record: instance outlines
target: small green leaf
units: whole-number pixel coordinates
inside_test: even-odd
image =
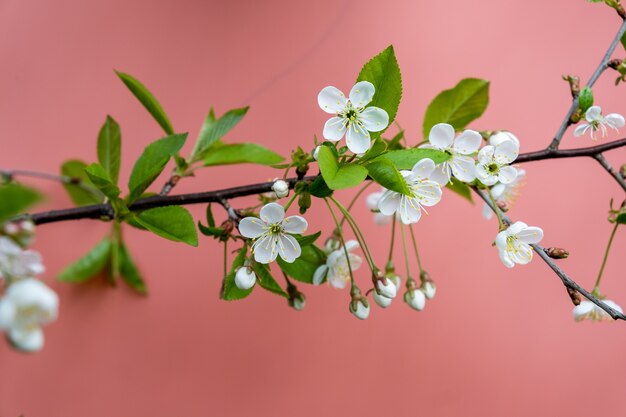
[[[339,164],[338,160],[329,147],[325,146],[321,146],[318,153],[318,162],[321,173],[328,187],[334,190],[349,188],[361,184],[366,178],[368,174],[367,169],[360,165],[354,164]]]
[[[387,159],[394,163],[397,169],[402,170],[410,170],[419,161],[426,158],[432,159],[437,164],[447,161],[451,157],[444,152],[435,149],[415,148],[409,148],[398,150],[390,151],[374,159],[373,161],[377,161],[383,159]]]
[[[244,107],[230,110],[218,119],[216,119],[213,109],[211,109],[204,122],[193,150],[189,159],[192,162],[204,159],[206,153],[217,141],[223,137],[233,128],[237,125],[247,112],[250,107]]]
[[[470,202],[470,203],[474,204],[470,187],[465,183],[455,179],[451,177],[450,183],[447,184],[447,188],[459,195]]]
[[[91,182],[107,197],[112,200],[117,200],[121,192],[119,188],[112,181],[104,167],[99,164],[95,163],[85,168],[85,171]]]
[[[166,206],[145,210],[134,217],[135,221],[148,230],[160,236],[173,241],[182,242],[194,246],[198,246],[198,238],[194,220],[189,211],[182,207],[178,206]]]
[[[288,295],[281,287],[272,276],[268,266],[260,263],[255,263],[254,268],[257,278],[257,282],[260,286],[266,290],[283,297],[288,298]]]
[[[626,224],[626,212],[622,213],[619,213],[616,217],[616,223],[621,224]]]
[[[137,292],[143,295],[147,295],[147,288],[139,270],[136,266],[127,248],[124,244],[120,244],[120,272],[123,279],[127,285]]]
[[[61,281],[77,283],[86,281],[101,272],[109,263],[111,250],[111,239],[105,238],[95,247],[77,261],[66,268],[58,275],[57,279]]]
[[[620,41],[623,47],[626,49],[626,33],[621,37]]]
[[[393,138],[387,141],[387,149],[390,150],[395,150],[402,149],[404,148],[401,143],[401,142],[404,138],[405,134],[404,130],[400,130]]]
[[[400,70],[393,47],[391,45],[364,65],[358,76],[357,81],[369,81],[375,86],[375,93],[372,101],[367,105],[378,107],[386,110],[389,116],[389,124],[391,124],[396,116],[402,94],[402,83]],[[380,132],[373,132],[371,137],[378,137],[384,130]]]
[[[136,162],[131,173],[128,184],[130,192],[128,199],[128,204],[130,204],[140,197],[144,192],[154,181],[164,169],[171,157],[177,154],[184,144],[187,137],[186,133],[167,136],[156,141],[147,146]]]
[[[314,243],[320,236],[321,235],[321,231],[316,232],[316,233],[308,235],[293,235],[296,239],[300,245],[302,247],[310,245]]]
[[[435,124],[442,123],[447,123],[451,125],[458,131],[466,127],[469,123],[482,115],[487,107],[489,99],[489,82],[481,79],[468,78],[460,81],[456,86],[451,89],[445,90],[435,97],[428,107],[425,116],[423,127],[423,134],[426,139],[431,129]]]
[[[117,75],[132,93],[148,111],[162,128],[167,135],[174,135],[174,130],[170,121],[159,102],[145,86],[131,75],[116,71]]]
[[[411,192],[406,182],[392,161],[388,159],[381,158],[366,164],[369,175],[373,180],[385,188],[407,195],[411,195]]]
[[[359,163],[363,163],[372,159],[376,157],[385,152],[387,148],[387,144],[383,139],[377,138],[371,147],[363,156],[359,158]]]
[[[206,213],[207,223],[209,226],[210,227],[215,227],[215,223],[214,216],[213,216],[211,203],[210,202],[207,206]]]
[[[293,263],[288,263],[279,258],[277,260],[280,267],[285,274],[301,282],[311,284],[313,281],[313,276],[317,268],[326,262],[326,256],[324,252],[315,245],[309,245],[307,246],[303,246],[301,256],[296,259]]]
[[[245,246],[239,250],[237,255],[233,261],[229,274],[225,277],[224,286],[223,299],[229,301],[242,299],[248,296],[253,290],[254,286],[246,290],[242,290],[237,287],[234,282],[237,269],[243,266],[247,252],[247,247]]]
[[[117,184],[119,176],[121,157],[121,133],[119,125],[111,116],[107,116],[106,120],[99,133],[98,138],[97,150],[99,162],[105,170],[113,183]]]
[[[328,197],[333,194],[333,190],[328,187],[322,176],[317,176],[314,181],[310,184],[308,188],[308,192],[312,195],[319,198],[323,198]]]
[[[284,158],[265,147],[252,143],[224,144],[218,141],[206,155],[204,159],[204,166],[210,166],[225,165],[245,163],[252,163],[262,165],[272,165],[281,162]]]
[[[592,90],[588,87],[584,87],[580,92],[579,97],[579,102],[578,100],[580,110],[584,113],[585,112],[592,106],[594,102],[594,98]]]
[[[22,214],[33,205],[41,201],[42,197],[40,193],[34,189],[17,184],[8,184],[0,186],[0,223],[17,215]]]
[[[73,202],[78,206],[97,204],[102,203],[105,197],[92,183],[84,169],[88,166],[83,161],[77,160],[67,160],[61,167],[61,175],[80,181],[83,185],[83,187],[73,184],[64,183],[63,185]]]

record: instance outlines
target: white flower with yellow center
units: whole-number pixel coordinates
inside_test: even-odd
[[[584,299],[579,305],[574,307],[573,312],[574,320],[578,322],[583,320],[600,321],[613,321],[613,318],[605,311],[590,301]],[[604,299],[603,302],[618,312],[623,313],[623,311],[621,307],[613,301]]]
[[[471,130],[464,130],[455,140],[455,130],[450,124],[444,123],[440,123],[432,127],[429,136],[429,144],[422,145],[421,148],[427,148],[439,150],[446,153],[450,156],[449,160],[438,165],[434,171],[430,178],[443,186],[450,182],[451,175],[463,182],[472,182],[476,177],[476,173],[475,162],[472,156],[479,148],[482,142],[482,137],[478,132]]]
[[[355,154],[365,153],[370,147],[370,132],[378,132],[384,130],[389,122],[389,117],[386,111],[374,106],[365,107],[371,102],[375,92],[375,88],[373,84],[367,81],[360,81],[352,87],[348,100],[343,93],[335,87],[329,86],[322,89],[318,96],[318,103],[322,110],[335,116],[329,119],[325,124],[323,132],[324,139],[337,143],[345,135],[348,148]]]
[[[0,329],[6,331],[9,339],[14,346],[23,351],[32,352],[40,350],[44,344],[44,335],[41,326],[57,319],[59,302],[57,294],[40,281],[32,277],[14,282],[9,286],[0,302]]]
[[[478,154],[478,161],[476,164],[476,176],[484,185],[493,185],[499,182],[503,184],[508,184],[515,180],[518,171],[513,167],[509,165],[519,156],[519,146],[512,140],[504,140],[496,145],[488,145],[482,148]]]
[[[33,277],[44,272],[45,268],[42,262],[41,256],[38,252],[30,250],[24,250],[10,238],[0,236],[0,278],[10,278],[14,279],[29,278]]]
[[[279,203],[269,203],[260,210],[260,218],[252,217],[247,217],[241,220],[239,224],[239,231],[245,238],[255,239],[251,249],[256,261],[263,264],[267,264],[275,260],[279,254],[285,262],[291,263],[301,255],[301,247],[295,238],[289,234],[300,234],[305,232],[308,226],[307,222],[302,216],[292,216],[285,218],[284,208]]]
[[[509,209],[519,196],[519,189],[524,184],[523,180],[526,175],[526,170],[517,168],[517,173],[516,178],[511,182],[507,184],[498,183],[493,186],[490,191],[495,200],[505,202]],[[487,203],[483,203],[483,217],[488,220],[492,218],[493,212],[491,208]]]
[[[320,285],[323,281],[325,277],[331,287],[341,289],[345,288],[350,279],[350,268],[354,271],[358,270],[362,264],[362,258],[350,252],[360,247],[358,242],[354,240],[346,241],[345,248],[341,247],[338,249],[331,251],[328,256],[326,263],[318,267],[314,273],[313,280],[313,285]],[[346,250],[348,253],[348,258],[346,257]],[[348,260],[350,264],[348,266]]]
[[[385,215],[379,211],[378,204],[385,191],[387,191],[384,187],[380,191],[374,192],[369,194],[366,199],[366,205],[368,209],[373,212],[374,216],[373,215],[375,224],[380,225],[385,225],[390,223],[395,216]],[[396,220],[399,216],[396,212]]]
[[[441,200],[442,192],[440,185],[436,182],[428,179],[435,169],[435,164],[433,160],[429,159],[422,159],[414,165],[411,171],[405,170],[400,171],[412,195],[405,195],[401,193],[390,190],[385,191],[379,201],[378,208],[382,214],[389,216],[399,213],[401,221],[405,224],[411,224],[419,221],[425,206],[428,207],[433,206]]]
[[[495,242],[501,260],[506,267],[511,268],[518,264],[528,264],[532,259],[533,255],[533,251],[530,245],[538,243],[543,239],[543,232],[542,228],[529,226],[521,221],[518,221],[509,226],[506,230],[499,232],[496,238]]]
[[[597,140],[597,131],[601,131],[601,137],[604,137],[608,135],[608,128],[611,128],[617,131],[625,125],[625,120],[622,115],[615,113],[608,114],[607,116],[602,116],[602,111],[600,106],[592,106],[586,111],[585,115],[586,123],[583,123],[576,127],[573,134],[577,137],[583,136],[588,131],[590,132],[590,136],[594,141]]]

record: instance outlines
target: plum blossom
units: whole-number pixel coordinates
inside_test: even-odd
[[[389,122],[389,117],[386,111],[380,108],[373,106],[366,107],[372,100],[375,93],[375,88],[373,84],[367,81],[361,81],[354,85],[349,94],[348,100],[343,93],[335,87],[329,86],[322,89],[318,96],[318,103],[322,110],[330,114],[336,114],[325,123],[323,134],[324,138],[333,142],[337,142],[345,135],[348,148],[355,154],[365,153],[370,148],[370,132],[378,132],[384,130]]]
[[[346,252],[343,247],[331,251],[327,258],[326,263],[318,267],[314,273],[313,280],[313,285],[320,285],[325,278],[332,287],[340,289],[345,288],[350,279],[350,271],[349,267],[354,271],[358,270],[362,264],[362,258],[352,253],[351,252],[359,247],[358,241],[353,240],[345,242],[345,248],[348,253],[348,258],[346,258]],[[350,264],[348,266],[348,259]]]
[[[44,272],[45,268],[42,262],[41,256],[38,252],[30,250],[24,250],[9,237],[0,236],[0,278],[10,278],[14,279],[31,278]]]
[[[593,141],[597,140],[597,131],[601,130],[601,137],[604,137],[608,135],[608,128],[611,128],[617,131],[625,125],[625,120],[622,115],[615,113],[608,114],[607,116],[602,116],[602,111],[600,106],[592,106],[586,111],[585,115],[586,123],[583,123],[576,127],[573,134],[577,137],[584,135],[588,130]]]
[[[515,202],[519,194],[519,189],[523,184],[523,180],[526,175],[526,170],[517,168],[517,174],[514,180],[507,184],[497,183],[489,190],[496,201],[506,202],[509,207]],[[483,217],[488,220],[492,218],[493,212],[487,203],[483,203]]]
[[[284,209],[280,204],[272,202],[265,205],[260,211],[260,218],[252,217],[247,217],[241,220],[239,224],[239,231],[245,238],[255,239],[251,249],[254,256],[255,261],[263,264],[267,264],[275,260],[279,254],[285,262],[291,263],[301,255],[301,247],[295,238],[289,234],[300,234],[306,231],[308,224],[306,220],[300,216],[292,216],[285,218],[285,213]]]
[[[482,148],[478,154],[478,161],[476,164],[476,176],[484,185],[493,185],[499,182],[503,184],[508,184],[515,180],[518,171],[513,167],[509,165],[519,156],[519,147],[513,140],[504,140],[496,145],[488,145]]]
[[[435,205],[441,200],[442,192],[440,184],[429,179],[435,168],[435,164],[433,160],[427,158],[421,160],[416,163],[411,171],[405,170],[400,171],[412,195],[405,195],[401,193],[390,190],[385,191],[379,201],[378,206],[381,213],[389,216],[399,213],[401,221],[405,224],[410,224],[418,222],[421,217],[421,210],[425,211],[424,206],[430,207]]]
[[[533,251],[530,245],[535,244],[541,241],[543,237],[543,230],[538,227],[529,226],[521,221],[518,221],[509,226],[506,230],[500,231],[496,237],[495,243],[501,260],[506,267],[511,268],[518,264],[528,264],[532,259],[533,255]]]
[[[446,123],[440,123],[432,127],[429,136],[429,143],[421,146],[421,148],[428,148],[440,150],[450,155],[450,159],[438,165],[430,177],[430,179],[437,182],[443,186],[450,182],[451,175],[463,182],[472,182],[476,177],[476,173],[475,162],[472,156],[479,148],[482,142],[482,137],[478,132],[471,130],[464,130],[455,140],[455,132],[454,127]]]
[[[600,321],[612,321],[613,319],[607,312],[603,310],[591,301],[586,300],[579,302],[581,303],[573,308],[573,319],[578,322],[583,320]],[[623,311],[621,307],[613,301],[604,299],[603,302],[613,309],[623,313]]]

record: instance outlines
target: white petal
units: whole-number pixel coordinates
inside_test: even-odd
[[[367,108],[360,113],[359,118],[367,130],[373,132],[378,132],[385,129],[389,122],[389,117],[386,111],[382,109],[377,107],[372,106]]]
[[[475,163],[474,159],[468,156],[455,155],[449,163],[452,171],[455,177],[461,181],[465,182],[469,182],[473,181],[476,177],[476,170]]]
[[[283,222],[283,228],[285,232],[290,233],[296,234],[300,234],[304,233],[307,229],[308,225],[307,220],[300,216],[291,216],[286,218]]]
[[[360,247],[358,241],[354,240],[350,240],[346,242],[345,243],[345,247],[348,252],[350,252]]]
[[[402,194],[393,191],[387,190],[383,195],[379,201],[378,206],[381,213],[387,216],[393,215],[398,209],[400,205]]]
[[[380,191],[369,194],[366,199],[366,205],[368,209],[373,210],[378,210],[378,202],[382,196],[383,195],[383,191]]]
[[[508,141],[504,141],[495,147],[494,159],[499,165],[509,164],[514,161],[517,157],[519,153],[519,147],[513,141],[509,140]]]
[[[356,154],[361,154],[367,152],[370,146],[370,135],[368,131],[354,123],[347,129],[346,139],[346,143],[350,151]]]
[[[499,199],[502,195],[506,189],[506,185],[499,183],[492,187],[490,191],[494,199]],[[518,171],[516,179],[518,178],[520,174],[518,169]]]
[[[518,147],[519,149],[520,144],[519,140],[515,135],[510,132],[506,131],[502,131],[494,134],[489,137],[489,144],[495,146],[496,146],[504,141],[508,140],[512,140]]]
[[[375,92],[375,88],[373,84],[367,81],[362,81],[355,84],[351,90],[349,96],[350,100],[354,107],[361,108],[368,104],[372,99]]]
[[[234,282],[238,289],[247,290],[253,287],[256,281],[256,276],[254,271],[248,270],[248,267],[242,267],[237,270]]]
[[[453,142],[454,138],[455,132],[454,128],[450,125],[446,123],[440,123],[433,126],[430,131],[429,136],[429,142],[437,148],[443,150],[450,148]]]
[[[389,280],[386,280],[386,283],[382,281],[378,280],[380,281],[376,281],[377,292],[384,296],[391,299],[395,298],[397,291],[397,289],[393,281]]]
[[[529,263],[533,257],[533,252],[529,245],[525,243],[520,240],[515,240],[512,245],[513,249],[507,252],[508,255],[512,261],[518,264],[524,265]]]
[[[421,210],[417,200],[404,196],[402,197],[399,209],[400,216],[402,223],[407,224],[412,224],[416,223],[420,220],[421,216]]]
[[[424,294],[421,290],[417,289],[412,292],[406,292],[404,296],[404,301],[412,308],[418,311],[420,311],[424,309],[426,302],[426,298]]]
[[[320,265],[315,271],[313,277],[312,283],[315,285],[320,285],[324,280],[329,269],[328,266],[324,264],[325,265]]]
[[[586,123],[582,123],[575,128],[574,133],[575,137],[579,137],[585,134],[585,132],[592,126]]]
[[[605,117],[606,121],[610,124],[611,127],[617,129],[623,127],[625,124],[625,120],[623,116],[619,114],[615,113],[611,113]]]
[[[338,113],[342,111],[346,105],[347,100],[342,92],[337,88],[332,86],[328,86],[321,90],[318,96],[318,103],[320,107],[326,112],[331,114]]]
[[[264,235],[261,239],[256,241],[252,248],[254,255],[255,261],[264,264],[268,264],[276,259],[278,254],[277,247],[278,241],[277,237],[270,235]]]
[[[254,217],[246,217],[239,222],[239,230],[241,235],[247,238],[257,238],[262,235],[265,231],[266,224],[261,219]]]
[[[356,311],[353,312],[354,316],[362,320],[364,320],[368,318],[370,312],[370,308],[368,304],[366,307],[361,301],[357,302],[357,307]]]
[[[605,300],[602,300],[605,304],[617,311],[621,313],[623,313],[623,311],[621,307],[616,303],[613,301],[607,299],[603,299]]]
[[[543,238],[544,234],[542,229],[538,227],[528,227],[518,233],[519,239],[528,244],[535,244],[540,242]]]
[[[338,289],[342,289],[345,288],[349,279],[349,275],[340,275],[336,273],[337,272],[332,269],[330,269],[327,276],[327,281],[331,287]]]
[[[493,185],[497,183],[498,181],[498,177],[493,175],[488,171],[487,170],[484,165],[480,164],[476,165],[476,176],[483,184],[488,185]]]
[[[301,254],[301,248],[298,242],[294,237],[289,235],[281,234],[278,241],[278,251],[282,259],[286,262],[291,263],[295,261]]]
[[[380,213],[375,213],[374,216],[374,223],[380,226],[383,226],[391,223],[393,218],[393,216]]]
[[[495,240],[495,243],[498,250],[506,250],[507,246],[507,238],[509,235],[506,230],[498,233]]]
[[[341,139],[345,135],[346,131],[346,126],[343,118],[339,117],[333,117],[328,119],[324,126],[323,133],[323,137],[328,140],[335,142]]]
[[[465,155],[470,155],[477,151],[482,143],[482,139],[481,135],[477,132],[473,130],[465,130],[458,136],[454,142],[453,146],[453,150],[457,153]]]
[[[435,167],[435,168],[428,178],[433,181],[434,181],[443,186],[447,185],[450,181],[451,171],[450,166],[448,162],[443,162]]]
[[[516,179],[517,175],[517,171],[514,167],[508,166],[504,166],[499,169],[498,177],[499,181],[503,184],[508,184],[512,182]]]
[[[482,164],[489,164],[493,159],[495,151],[495,147],[490,145],[487,145],[482,148],[479,152],[477,158],[481,165]]]
[[[6,299],[0,299],[0,330],[8,330],[12,326],[16,316],[16,307],[10,300]]]
[[[411,170],[417,179],[425,179],[429,177],[435,169],[435,164],[433,160],[428,158],[424,158],[416,163]]]
[[[58,309],[59,300],[58,295],[41,281],[34,278],[28,278],[16,282],[10,285],[5,294],[5,295],[18,309],[35,309],[39,310],[38,319],[38,323],[44,323],[52,321],[56,318]]]
[[[15,243],[12,239],[0,235],[0,254],[14,255],[18,255],[22,250],[20,246]]]
[[[260,211],[260,217],[263,221],[269,225],[273,224],[277,224],[282,222],[284,218],[284,210],[283,206],[277,203],[267,203]]]
[[[591,302],[584,299],[579,305],[574,307],[573,312],[573,316],[575,321],[580,321],[586,319],[594,309],[596,305]]]
[[[483,204],[482,213],[484,218],[487,220],[490,220],[493,216],[493,212],[488,204],[484,203]]]
[[[414,186],[414,191],[416,196],[416,200],[423,206],[433,206],[440,202],[442,196],[442,192],[441,188],[438,184],[433,181],[424,181]]]
[[[391,306],[392,299],[381,295],[374,291],[373,294],[373,298],[377,305],[378,305],[382,308],[387,308],[390,304]]]
[[[588,122],[598,121],[602,118],[600,106],[591,106],[586,112],[585,117]]]
[[[35,352],[41,350],[44,345],[44,336],[43,331],[40,327],[18,328],[13,328],[9,331],[8,336],[11,342],[19,349],[26,352]]]
[[[501,250],[500,249],[499,254],[500,259],[504,265],[508,268],[512,268],[516,265],[515,264],[511,259],[509,256],[508,252],[505,250]]]

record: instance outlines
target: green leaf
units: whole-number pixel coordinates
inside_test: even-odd
[[[67,160],[61,167],[61,175],[80,181],[84,187],[79,186],[75,184],[63,184],[71,199],[77,206],[89,205],[102,203],[105,197],[92,183],[84,169],[88,166],[83,161],[77,160]]]
[[[296,240],[297,240],[301,247],[307,246],[313,244],[320,236],[322,231],[318,231],[318,232],[308,235],[301,235],[295,234],[293,235]]]
[[[205,158],[206,153],[217,141],[223,137],[233,128],[237,125],[247,112],[250,107],[244,107],[230,110],[218,119],[216,119],[213,109],[211,109],[204,122],[193,150],[189,159],[192,163]]]
[[[128,184],[130,192],[128,199],[128,203],[130,204],[140,197],[146,189],[150,186],[163,170],[172,156],[178,153],[184,144],[187,137],[186,133],[167,136],[156,141],[147,146],[136,162],[131,173]]]
[[[621,38],[620,40],[623,47],[626,49],[626,32]]]
[[[375,93],[373,99],[368,106],[374,106],[386,110],[389,116],[389,124],[391,124],[396,116],[402,94],[402,83],[400,69],[394,51],[393,46],[389,46],[379,54],[366,63],[359,74],[357,81],[369,81],[375,86]],[[372,133],[372,137],[378,137],[385,130]]]
[[[120,244],[120,272],[123,279],[127,285],[137,292],[143,295],[147,295],[147,288],[139,270],[136,266],[127,248],[124,244]]]
[[[168,135],[174,135],[174,130],[170,121],[160,104],[152,94],[143,84],[133,77],[131,75],[116,71],[117,75],[132,93],[148,111]]]
[[[19,214],[22,214],[29,208],[43,199],[40,193],[34,189],[17,184],[8,184],[0,186],[0,223]]]
[[[283,157],[263,146],[251,143],[224,144],[218,141],[210,150],[204,159],[204,166],[210,166],[225,165],[245,163],[252,163],[262,165],[272,165],[284,161]]]
[[[111,250],[111,239],[105,238],[95,247],[77,261],[66,268],[58,275],[57,279],[61,281],[77,283],[86,281],[100,273],[109,263]]]
[[[406,182],[392,161],[388,159],[381,158],[373,161],[367,164],[366,165],[369,175],[374,181],[386,188],[406,195],[411,195],[411,192]]]
[[[622,212],[624,213],[619,213],[616,217],[616,223],[621,224],[626,224],[626,212]]]
[[[117,184],[119,176],[121,157],[121,132],[118,124],[112,117],[107,116],[106,120],[99,133],[97,147],[98,158],[99,162],[106,171],[111,180],[115,184]]]
[[[239,267],[242,267],[246,258],[247,251],[247,247],[245,246],[239,250],[237,255],[233,261],[229,274],[225,277],[224,284],[224,290],[222,298],[229,301],[242,299],[248,296],[253,290],[254,286],[249,289],[245,290],[240,289],[236,286],[234,281],[236,272]]]
[[[451,182],[447,184],[447,188],[459,195],[470,202],[470,203],[474,204],[470,187],[465,183],[455,179],[451,177]]]
[[[189,211],[182,207],[178,206],[164,206],[143,211],[134,217],[135,221],[148,230],[160,236],[173,241],[182,242],[194,246],[198,246],[198,238],[194,220]]]
[[[91,182],[107,197],[112,200],[117,200],[121,192],[118,186],[113,183],[107,172],[104,167],[99,164],[95,163],[85,168],[85,171]]]
[[[296,259],[293,263],[288,263],[279,258],[277,260],[278,264],[284,273],[298,281],[311,284],[313,281],[313,276],[316,269],[326,262],[326,256],[324,252],[315,245],[309,245],[307,246],[303,246],[301,256]]]
[[[320,146],[318,154],[318,162],[321,173],[328,187],[334,190],[349,188],[360,184],[366,179],[368,172],[366,168],[360,165],[354,164],[339,164],[338,160],[331,150],[326,146]]]
[[[363,156],[359,158],[359,162],[362,163],[366,162],[378,156],[387,150],[387,145],[385,141],[377,137],[371,147]]]
[[[582,112],[586,112],[592,105],[593,107],[594,99],[592,90],[588,87],[584,87],[581,91],[579,95],[579,107]]]
[[[213,216],[211,203],[210,202],[207,206],[206,213],[207,223],[209,226],[210,227],[215,227],[215,223],[214,216]]]
[[[446,161],[451,157],[444,152],[435,149],[413,148],[405,149],[390,151],[374,159],[375,162],[384,159],[389,160],[394,163],[397,169],[402,170],[410,170],[419,161],[426,158],[432,159],[436,165]]]
[[[401,143],[401,142],[404,138],[405,134],[405,130],[400,130],[393,138],[387,141],[387,149],[390,150],[395,150],[402,149],[404,148]]]
[[[260,286],[266,290],[283,297],[288,298],[288,295],[281,287],[272,276],[268,266],[260,263],[255,263],[254,268],[257,278],[257,282]]]
[[[308,192],[312,195],[319,198],[323,198],[328,197],[333,194],[333,190],[330,189],[324,180],[323,176],[317,176],[315,180],[310,184],[308,188]]]
[[[425,116],[423,127],[423,134],[426,139],[431,129],[435,124],[442,123],[447,123],[451,125],[458,131],[466,127],[469,123],[482,115],[487,107],[489,99],[489,82],[481,79],[468,78],[460,81],[456,86],[451,89],[445,90],[435,97],[428,107]]]

